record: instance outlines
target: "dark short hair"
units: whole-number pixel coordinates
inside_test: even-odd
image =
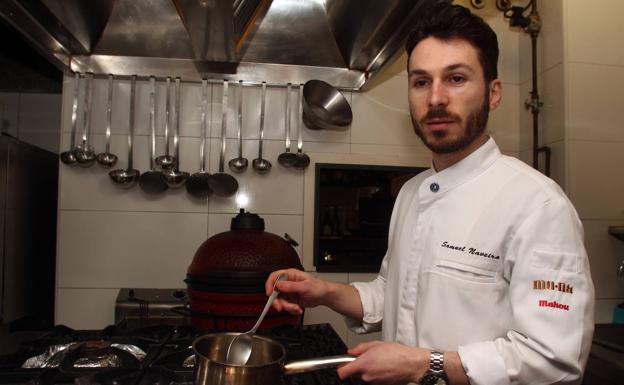
[[[499,53],[497,36],[490,26],[481,18],[473,14],[466,8],[459,5],[453,5],[445,1],[437,3],[425,10],[408,36],[406,44],[409,64],[409,56],[416,45],[427,37],[433,37],[443,40],[461,39],[467,41],[477,50],[479,61],[483,70],[485,81],[488,83],[498,77],[497,64]]]

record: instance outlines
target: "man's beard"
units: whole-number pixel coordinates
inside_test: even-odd
[[[418,123],[412,111],[411,117],[415,132],[426,146],[434,153],[445,154],[456,152],[468,147],[471,143],[485,131],[489,114],[489,98],[486,92],[483,104],[479,108],[472,111],[467,117],[464,129],[457,138],[444,140],[448,133],[444,132],[433,132],[432,135],[438,140],[428,140],[423,131],[422,126],[427,120],[435,118],[447,118],[459,122],[461,121],[460,117],[454,114],[449,113],[444,106],[442,106],[430,109],[424,117]]]

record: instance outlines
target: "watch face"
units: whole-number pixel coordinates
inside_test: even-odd
[[[447,385],[448,383],[446,376],[440,374],[430,373],[424,376],[420,382],[420,385]]]

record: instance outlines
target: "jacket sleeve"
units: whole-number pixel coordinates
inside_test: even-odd
[[[381,330],[383,316],[385,287],[386,283],[385,272],[388,259],[384,258],[380,272],[376,279],[370,282],[355,282],[351,284],[359,293],[363,311],[363,318],[361,321],[349,317],[345,317],[346,324],[352,331],[358,334],[363,334]]]
[[[571,203],[565,197],[558,197],[546,202],[526,218],[513,236],[505,257],[503,277],[509,283],[509,297],[513,314],[512,326],[504,338],[462,346],[458,349],[462,364],[472,384],[577,384],[581,382],[583,372],[589,353],[593,333],[594,293],[587,256],[583,243],[582,225]]]

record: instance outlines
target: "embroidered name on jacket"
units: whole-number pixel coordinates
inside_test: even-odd
[[[539,300],[539,306],[542,307],[548,307],[560,309],[564,310],[569,311],[569,305],[559,303],[555,301]]]
[[[542,280],[533,280],[533,290],[548,290],[559,291],[564,293],[568,293],[573,294],[573,286],[562,282],[558,282]]]
[[[473,255],[479,256],[491,259],[497,260],[501,259],[499,255],[494,255],[494,254],[478,250],[476,248],[464,246],[459,246],[450,244],[445,240],[441,245],[441,247],[450,249]]]

